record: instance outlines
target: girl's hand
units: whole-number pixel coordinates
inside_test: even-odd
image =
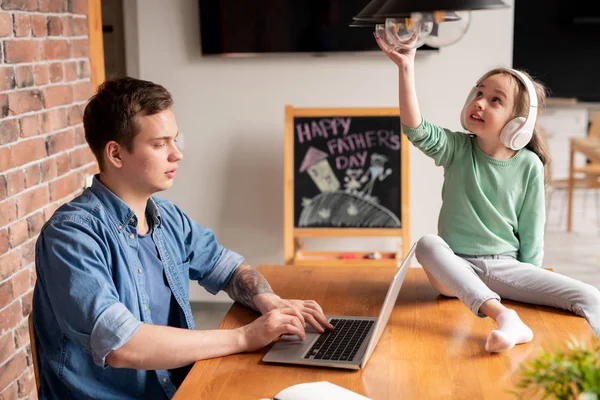
[[[394,63],[399,67],[403,69],[410,68],[414,67],[414,59],[416,52],[416,48],[406,49],[400,49],[402,48],[395,49],[390,45],[386,44],[389,42],[384,37],[380,37],[380,33],[376,31],[374,34],[376,40],[379,46]],[[385,35],[385,33],[381,33],[381,34]]]

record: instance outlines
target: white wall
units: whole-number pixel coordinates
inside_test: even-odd
[[[126,43],[128,56],[138,55],[139,77],[160,83],[172,92],[180,131],[185,135],[184,159],[173,188],[161,195],[175,202],[195,220],[213,229],[222,244],[243,254],[251,265],[283,263],[283,152],[284,106],[290,104],[299,107],[358,107],[397,106],[397,68],[382,54],[319,57],[301,56],[272,56],[260,58],[202,58],[200,43],[198,0],[137,0],[137,7],[126,8],[126,24],[137,23],[137,44]],[[512,61],[513,8],[501,10],[473,12],[471,26],[461,41],[438,52],[419,54],[416,60],[417,87],[423,116],[433,122],[455,129],[460,127],[459,112],[470,87],[483,72],[498,65],[510,66]],[[412,148],[410,154],[410,212],[412,241],[427,233],[435,233],[441,198],[442,170],[434,166],[432,161]],[[205,291],[192,284],[191,300],[209,300]]]

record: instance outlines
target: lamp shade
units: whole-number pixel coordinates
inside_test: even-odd
[[[369,17],[379,20],[387,18],[392,18],[409,17],[412,12],[431,12],[441,10],[456,11],[461,10],[472,10],[495,9],[510,7],[501,0],[388,0],[383,4]]]
[[[371,0],[353,19],[353,24],[355,23],[358,25],[350,25],[353,26],[373,26],[377,23],[385,23],[385,18],[375,18],[374,16],[379,10],[388,0]]]

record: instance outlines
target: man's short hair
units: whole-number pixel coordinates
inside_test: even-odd
[[[99,164],[100,170],[103,170],[103,152],[107,142],[114,141],[125,147],[127,151],[132,152],[134,139],[139,132],[139,125],[137,121],[137,117],[156,114],[172,107],[173,101],[171,93],[161,85],[148,81],[126,77],[106,81],[99,86],[96,94],[92,96],[85,108],[83,118],[86,141],[94,154]]]

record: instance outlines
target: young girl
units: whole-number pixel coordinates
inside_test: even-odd
[[[471,135],[444,129],[422,119],[417,99],[414,81],[414,50],[395,50],[376,34],[378,45],[399,68],[399,105],[403,131],[411,142],[444,169],[443,202],[438,221],[439,235],[427,235],[419,240],[416,251],[417,259],[424,269],[432,285],[443,295],[457,297],[477,315],[494,319],[498,326],[487,338],[485,347],[488,352],[500,352],[532,340],[533,332],[519,317],[515,311],[502,305],[501,298],[566,309],[586,318],[596,335],[600,337],[600,291],[590,285],[542,268],[545,215],[544,196],[544,166],[550,161],[538,128],[534,129],[536,117],[545,100],[545,88],[520,71],[498,68],[483,75],[469,96],[460,119]],[[518,130],[526,120],[525,130]],[[535,95],[530,102],[528,91]],[[527,126],[533,134],[527,135]],[[527,117],[514,120],[518,116]]]

